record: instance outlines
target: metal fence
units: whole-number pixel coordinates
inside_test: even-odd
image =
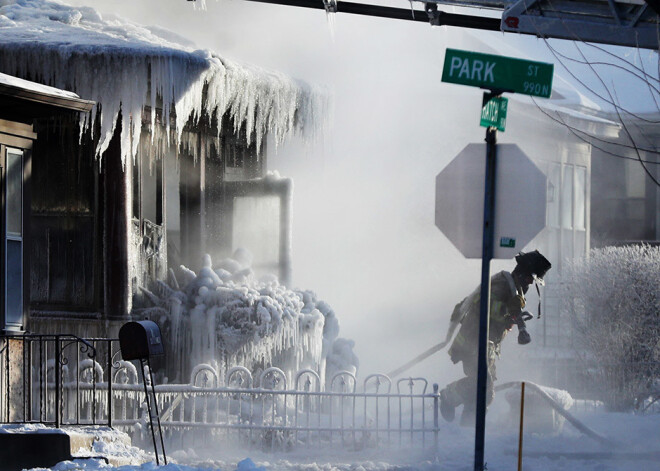
[[[160,384],[153,388],[161,412],[160,422],[169,446],[177,448],[221,438],[223,442],[269,449],[289,449],[300,446],[342,446],[353,449],[381,446],[396,447],[429,447],[437,445],[439,393],[437,385],[430,386],[424,378],[408,378],[394,381],[382,374],[369,375],[361,384],[351,372],[339,372],[325,384],[317,372],[307,369],[288,375],[279,368],[268,368],[255,378],[245,367],[233,367],[223,377],[210,365],[200,365],[193,369],[190,384]],[[148,439],[148,410],[145,406],[145,388],[134,363],[121,360],[118,341],[114,339],[82,339],[68,335],[25,335],[5,338],[0,351],[1,374],[0,423],[41,423],[55,425],[107,425],[126,430],[136,438]]]
[[[360,382],[348,371],[339,372],[325,382],[316,371],[307,369],[288,374],[277,368],[268,368],[254,377],[246,367],[234,367],[222,375],[210,365],[204,364],[193,368],[189,384],[156,384],[153,389],[147,388],[134,363],[121,360],[118,339],[83,339],[68,335],[24,335],[0,338],[0,423],[40,423],[54,425],[107,425],[127,431],[136,439],[149,440],[149,411],[145,404],[145,390],[158,401],[161,425],[170,449],[216,443],[231,444],[269,449],[290,449],[298,447],[343,447],[353,449],[369,447],[428,448],[437,446],[439,427],[439,397],[437,384],[430,386],[424,378],[406,378],[395,381],[382,374],[370,375]],[[656,382],[650,382],[634,404],[638,413],[660,412],[660,391]],[[579,404],[595,403],[601,397],[583,395]],[[649,372],[649,365],[644,364],[639,367]],[[629,364],[625,371],[633,371]]]
[[[421,378],[406,378],[393,383],[386,375],[369,375],[360,386],[355,376],[348,372],[338,372],[323,389],[320,376],[313,370],[303,370],[296,373],[290,386],[286,373],[277,368],[268,368],[258,377],[259,387],[254,387],[251,373],[243,367],[235,367],[228,371],[224,386],[217,386],[219,379],[214,369],[204,364],[194,370],[190,385],[156,386],[156,394],[164,405],[160,422],[168,435],[181,438],[180,446],[185,447],[186,434],[174,433],[183,430],[203,429],[224,441],[268,449],[289,449],[299,446],[341,446],[352,449],[381,446],[426,448],[437,445],[439,396],[437,384],[429,391],[427,380]]]
[[[0,347],[0,423],[41,423],[58,427],[62,425],[95,424],[112,425],[113,416],[109,409],[114,397],[112,372],[120,365],[118,340],[108,339],[84,339],[71,335],[27,335],[3,337]]]

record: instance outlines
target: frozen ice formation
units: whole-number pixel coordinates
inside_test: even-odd
[[[178,281],[171,271],[169,284],[160,280],[152,290],[143,289],[148,306],[134,308],[134,318],[148,318],[159,324],[167,347],[168,371],[188,372],[199,364],[210,364],[223,375],[233,366],[245,366],[254,373],[274,365],[285,371],[290,378],[297,371],[306,367],[317,371],[322,378],[332,376],[335,372],[345,370],[356,374],[359,362],[352,350],[353,342],[339,337],[339,323],[332,308],[310,291],[292,290],[280,284],[276,277],[271,275],[256,280],[249,265],[250,255],[244,250],[237,250],[233,256],[221,261],[214,269],[210,255],[206,255],[201,269],[196,273],[183,266]]]
[[[258,148],[267,134],[272,134],[277,145],[289,134],[305,129],[307,135],[313,135],[313,130],[318,128],[326,101],[323,94],[308,85],[277,72],[273,72],[229,61],[208,50],[196,50],[171,33],[155,28],[147,28],[118,17],[102,15],[93,8],[68,6],[52,0],[0,0],[0,72],[77,93],[81,98],[97,102],[90,117],[81,116],[84,125],[93,125],[99,111],[100,129],[97,157],[105,151],[115,130],[117,119],[121,115],[122,160],[136,153],[144,117],[154,129],[157,108],[162,108],[163,121],[168,137],[172,120],[175,141],[179,144],[184,126],[192,119],[195,124],[203,114],[221,124],[223,115],[231,117],[237,132],[244,128],[249,142],[255,140]],[[167,146],[171,144],[167,138],[161,145]]]

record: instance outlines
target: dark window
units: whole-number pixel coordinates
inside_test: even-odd
[[[99,281],[102,270],[102,263],[99,256],[100,238],[95,196],[98,190],[98,162],[94,157],[95,145],[86,133],[81,140],[78,116],[39,120],[35,125],[39,138],[35,143],[32,155],[30,237],[28,244],[30,252],[30,297],[32,308],[36,310],[77,311],[86,312],[97,311],[100,301]]]
[[[162,158],[157,155],[156,151],[151,144],[151,140],[147,133],[142,133],[138,154],[133,160],[133,186],[132,190],[133,200],[133,217],[141,221],[147,220],[153,224],[162,225],[163,221],[162,201],[163,191],[163,171]]]

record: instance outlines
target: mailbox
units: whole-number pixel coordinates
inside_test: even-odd
[[[164,354],[164,348],[159,327],[155,322],[149,320],[128,322],[120,328],[119,333],[120,350],[124,360],[139,360],[142,368],[143,383],[145,392],[145,400],[148,410],[157,466],[159,465],[159,456],[153,420],[156,416],[158,423],[158,431],[165,464],[167,463],[156,395],[150,362],[150,357]],[[148,391],[148,381],[151,386],[151,397],[155,406],[155,415],[152,413],[150,395]],[[148,370],[150,381],[147,380],[145,369]]]
[[[147,320],[128,322],[121,327],[119,333],[119,338],[121,353],[124,360],[146,359],[152,356],[164,354],[164,348],[159,327],[155,322]]]

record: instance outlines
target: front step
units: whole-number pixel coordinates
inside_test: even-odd
[[[23,425],[6,425],[0,428],[0,462],[4,471],[19,471],[36,467],[49,468],[62,461],[86,458],[97,458],[106,460],[109,464],[116,466],[140,464],[152,460],[145,452],[131,446],[131,440],[127,434],[108,427],[96,426],[66,426],[59,429],[39,424],[27,424]]]

